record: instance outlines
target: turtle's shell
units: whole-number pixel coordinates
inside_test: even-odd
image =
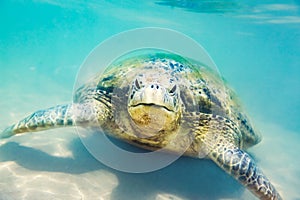
[[[241,133],[239,140],[243,142],[241,148],[247,148],[259,142],[261,137],[252,127],[233,91],[225,84],[223,79],[213,70],[209,67],[204,65],[199,62],[173,54],[159,53],[148,55],[141,55],[124,58],[113,63],[101,74],[92,79],[86,84],[79,88],[75,94],[75,102],[83,102],[93,98],[93,92],[95,88],[101,91],[106,97],[108,101],[112,102],[112,110],[119,109],[114,102],[119,101],[126,104],[127,102],[129,88],[132,83],[135,76],[140,73],[144,73],[147,70],[153,73],[158,73],[162,74],[166,72],[174,76],[180,88],[180,95],[184,109],[183,110],[184,113],[206,113],[221,116],[235,123]],[[117,126],[110,125],[113,132]],[[113,98],[119,96],[121,98]],[[115,116],[112,113],[112,118]],[[128,115],[122,117],[128,117]]]

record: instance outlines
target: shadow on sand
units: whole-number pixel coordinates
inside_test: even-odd
[[[39,150],[24,146],[15,142],[9,142],[0,146],[0,162],[10,161],[14,161],[21,166],[30,170],[38,171],[59,172],[70,174],[80,174],[98,170],[105,170],[116,175],[118,179],[119,184],[112,193],[111,199],[120,199],[121,196],[123,200],[130,199],[144,199],[149,196],[152,200],[158,194],[170,194],[187,199],[208,199],[231,198],[236,198],[243,193],[244,188],[239,184],[235,180],[220,169],[210,160],[199,160],[191,158],[183,157],[167,167],[154,172],[141,174],[133,174],[120,172],[110,168],[102,164],[93,157],[86,149],[81,142],[79,137],[70,142],[70,149],[73,153],[73,158],[56,157]]]

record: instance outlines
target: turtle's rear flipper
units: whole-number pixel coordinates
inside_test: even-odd
[[[41,110],[37,111],[15,124],[7,128],[0,134],[0,138],[7,138],[17,134],[28,132],[33,132],[62,127],[71,126],[75,125],[75,123],[78,125],[90,125],[97,124],[97,117],[96,110],[91,106],[87,104],[68,104],[66,105],[61,105],[49,108],[50,109]]]

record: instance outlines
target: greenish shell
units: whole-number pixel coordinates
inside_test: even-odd
[[[140,71],[145,69],[154,71],[158,68],[165,70],[169,70],[182,80],[181,89],[181,95],[183,99],[183,103],[185,108],[184,112],[196,112],[221,116],[235,123],[241,133],[241,138],[238,139],[242,141],[240,148],[247,148],[256,144],[261,140],[260,134],[255,131],[240,104],[233,90],[229,88],[223,79],[211,68],[199,62],[173,54],[157,53],[150,55],[142,55],[119,61],[116,62],[109,66],[104,73],[93,78],[86,84],[79,88],[75,95],[75,102],[79,102],[81,103],[89,99],[91,89],[96,87],[105,93],[114,95],[113,93],[118,90],[118,93],[122,93],[123,97],[120,101],[127,102],[129,86],[131,83],[135,75]],[[131,142],[132,138],[120,138]],[[147,149],[147,142],[141,146]],[[110,127],[117,135],[117,131],[112,129],[117,127]],[[115,109],[113,104],[113,109]]]

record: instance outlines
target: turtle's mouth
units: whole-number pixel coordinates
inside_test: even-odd
[[[153,103],[139,103],[137,104],[128,106],[133,108],[144,107],[150,107],[161,108],[165,110],[170,112],[174,112],[174,110],[164,105],[161,105]]]

